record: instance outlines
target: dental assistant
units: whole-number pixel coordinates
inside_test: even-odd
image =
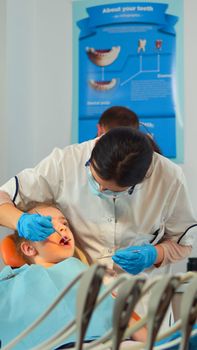
[[[180,167],[164,157],[154,152],[148,138],[141,132],[125,127],[113,129],[95,141],[95,139],[79,144],[71,145],[62,150],[57,148],[34,168],[23,170],[0,188],[0,224],[13,229],[17,229],[20,235],[35,241],[44,239],[54,231],[50,217],[44,217],[37,214],[28,214],[22,212],[29,210],[39,202],[52,203],[59,207],[67,218],[73,231],[77,243],[85,252],[90,264],[96,260],[118,270],[117,265],[131,274],[137,274],[145,270],[164,266],[168,268],[170,264],[188,256],[191,252],[194,236],[197,231],[197,221],[192,209],[187,190],[183,173]]]

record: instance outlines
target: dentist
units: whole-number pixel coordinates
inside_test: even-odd
[[[23,213],[40,202],[45,202],[58,206],[67,218],[73,231],[77,243],[84,251],[90,263],[97,260],[119,271],[118,267],[132,274],[137,274],[145,270],[166,266],[168,268],[170,264],[188,256],[191,252],[194,236],[197,231],[197,221],[192,209],[187,190],[183,173],[180,167],[164,157],[154,152],[150,142],[144,134],[136,130],[126,127],[111,129],[102,137],[79,144],[71,145],[62,150],[57,148],[34,168],[23,170],[0,188],[0,224],[7,227],[18,230],[20,236],[35,241],[43,240],[54,231],[50,216],[46,217],[35,214]]]

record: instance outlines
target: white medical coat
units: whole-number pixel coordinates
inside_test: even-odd
[[[74,233],[76,240],[86,253],[90,262],[97,260],[113,268],[113,260],[104,256],[112,255],[117,248],[149,242],[155,244],[165,239],[169,239],[184,245],[192,245],[193,235],[197,230],[197,221],[193,214],[183,173],[180,167],[164,157],[155,153],[147,176],[141,184],[136,185],[132,195],[126,195],[116,199],[111,198],[102,199],[92,193],[89,187],[85,164],[90,156],[96,140],[91,140],[83,143],[71,145],[62,150],[57,148],[34,168],[24,170],[17,175],[19,186],[15,201],[16,206],[20,209],[26,211],[32,207],[38,202],[44,202],[53,203],[60,207],[65,216],[68,220]],[[0,189],[8,193],[12,199],[16,193],[16,182],[14,177],[4,185]]]

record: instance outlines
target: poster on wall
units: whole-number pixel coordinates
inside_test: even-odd
[[[131,108],[139,117],[142,131],[151,134],[165,156],[179,162],[183,162],[183,155],[181,144],[183,144],[182,135],[183,125],[180,112],[182,108],[178,101],[177,74],[177,27],[181,17],[170,13],[168,3],[160,2],[107,2],[96,4],[92,1],[89,7],[89,1],[80,1],[74,3],[75,8],[74,15],[77,11],[76,3],[84,5],[85,16],[76,19],[75,24],[78,28],[77,45],[78,49],[78,141],[80,142],[96,137],[96,125],[100,116],[106,109],[116,105]]]

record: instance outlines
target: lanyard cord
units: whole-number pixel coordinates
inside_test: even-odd
[[[18,177],[17,176],[13,177],[15,178],[16,186],[15,192],[12,200],[13,203],[16,207],[15,201],[19,191],[19,184]]]

